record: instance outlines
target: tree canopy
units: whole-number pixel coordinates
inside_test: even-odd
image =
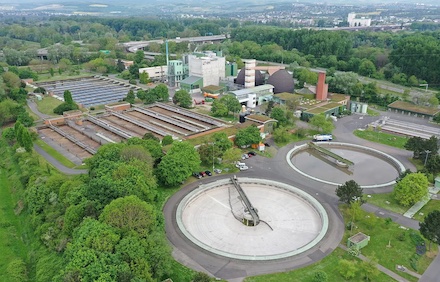
[[[436,243],[434,244],[439,244],[440,240],[440,212],[439,210],[435,210],[431,212],[425,217],[424,221],[419,223],[420,227],[420,231],[423,236],[431,242]]]
[[[257,144],[262,140],[259,129],[254,125],[252,125],[238,131],[235,138],[235,144],[240,147],[244,146],[248,146],[253,144]]]
[[[423,198],[427,196],[428,192],[428,187],[429,183],[427,178],[424,174],[420,173],[412,173],[407,175],[395,185],[393,193],[394,198],[401,204],[404,206],[408,206],[412,205]]]
[[[157,173],[158,177],[162,183],[168,186],[171,186],[179,184],[188,178],[193,172],[198,170],[201,162],[200,157],[198,153],[194,147],[190,143],[183,141],[185,142],[174,142],[171,148],[166,155],[162,157],[161,161],[158,166]]]
[[[356,201],[362,201],[363,191],[363,190],[358,183],[357,184],[354,180],[350,180],[341,185],[340,184],[336,190],[336,194],[339,198],[340,201],[349,204]]]

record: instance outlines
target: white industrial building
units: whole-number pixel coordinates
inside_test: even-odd
[[[152,80],[165,80],[168,73],[168,66],[164,65],[166,66],[160,66],[143,68],[139,68],[139,74],[144,73],[148,73],[149,78]]]
[[[354,12],[348,14],[347,21],[349,25],[349,27],[362,27],[360,26],[366,27],[371,26],[371,18],[361,17],[356,17],[356,13],[352,13]]]
[[[225,77],[225,65],[226,61],[224,57],[217,56],[215,52],[209,51],[205,52],[188,55],[188,62],[189,76],[198,77],[203,78],[203,87],[211,85],[219,86],[220,80],[223,80]]]

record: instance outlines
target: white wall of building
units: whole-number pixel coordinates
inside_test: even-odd
[[[204,57],[198,57],[194,55],[188,55],[189,72],[189,76],[197,76],[203,78],[203,86],[214,85],[219,86],[220,80],[225,79],[225,57],[218,57],[215,53],[211,52],[206,52]]]
[[[148,73],[149,77],[149,78],[154,80],[157,79],[166,78],[167,74],[168,68],[167,66],[155,66],[157,67],[139,68],[139,73]]]
[[[371,20],[372,19],[363,17],[357,18],[355,13],[349,13],[347,19],[347,21],[349,25],[349,27],[367,26],[371,26]]]

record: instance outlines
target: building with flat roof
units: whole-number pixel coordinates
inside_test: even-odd
[[[195,53],[188,56],[188,62],[189,76],[198,77],[202,78],[202,87],[210,85],[220,86],[220,80],[225,79],[226,68],[225,66],[226,62],[225,57],[217,56],[217,54],[211,51],[209,51],[202,53]]]
[[[352,27],[371,26],[371,18],[362,17],[358,17],[356,14],[356,13],[353,12],[348,14],[347,21],[349,25],[349,27]]]
[[[258,105],[262,103],[263,101],[267,101],[272,99],[274,86],[269,84],[264,84],[266,85],[262,85],[249,88],[239,89],[241,90],[230,91],[227,93],[234,95],[238,99],[241,104],[245,104],[249,108],[254,108]]]
[[[159,66],[143,68],[139,68],[139,74],[146,73],[147,73],[150,79],[154,81],[158,81],[158,80],[162,81],[166,80],[167,75],[168,71],[168,66],[164,65],[165,66]]]
[[[397,100],[387,106],[388,107],[388,111],[394,111],[394,112],[408,115],[412,115],[418,117],[426,118],[431,118],[435,115],[440,112],[439,108],[433,107],[429,107],[417,105],[408,102]]]

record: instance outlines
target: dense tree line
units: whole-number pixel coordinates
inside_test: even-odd
[[[110,144],[101,147],[96,155],[86,161],[90,172],[86,175],[67,177],[53,170],[48,166],[42,166],[30,150],[26,153],[13,153],[19,173],[20,182],[23,186],[23,211],[29,216],[35,235],[47,249],[34,265],[27,269],[18,268],[20,273],[26,273],[36,281],[161,281],[171,276],[171,251],[165,239],[162,212],[162,200],[159,195],[159,184],[173,185],[179,184],[197,170],[200,163],[199,155],[192,145],[185,142],[175,142],[164,157],[161,144],[157,140],[149,138],[145,139],[133,138],[124,143]],[[11,146],[27,146],[28,131],[20,123],[16,123],[16,128],[3,131],[3,136],[7,141],[9,133],[15,133],[16,138],[8,139]],[[13,261],[10,265],[20,265],[21,261]],[[1,139],[2,147],[5,142]]]

